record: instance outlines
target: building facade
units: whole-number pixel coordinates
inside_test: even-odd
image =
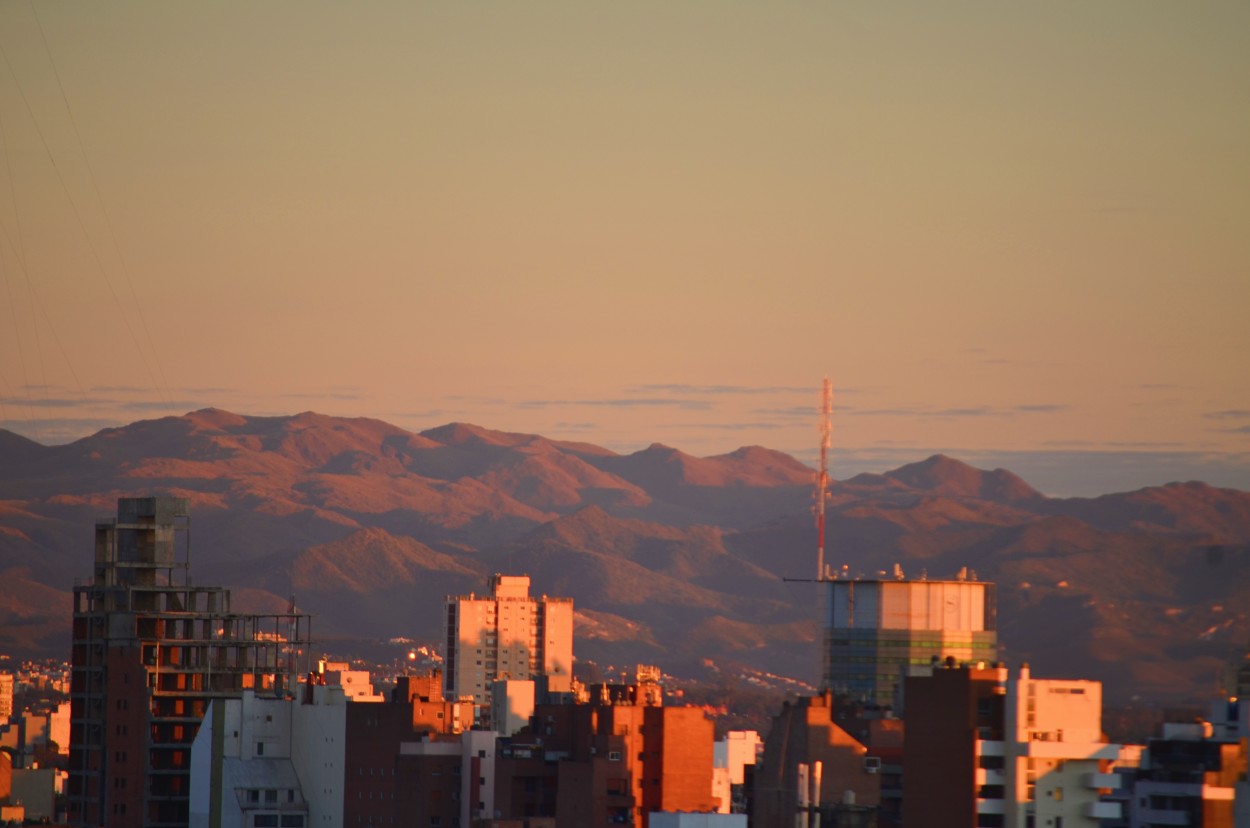
[[[664,707],[651,702],[646,693],[616,693],[591,685],[588,704],[537,705],[532,726],[501,743],[496,769],[495,806],[501,825],[546,820],[556,828],[581,828],[593,825],[631,825],[646,828],[655,812],[717,812],[721,803],[713,797],[714,726],[699,707]]]
[[[880,763],[868,755],[868,749],[835,721],[839,711],[831,694],[826,694],[787,701],[772,723],[759,764],[755,769],[752,802],[753,823],[761,825],[795,825],[798,819],[814,820],[817,812],[826,820],[822,824],[847,825],[870,824],[875,817],[881,794]],[[819,773],[811,772],[819,765]]]
[[[953,659],[958,663],[993,662],[997,656],[995,585],[972,580],[861,580],[833,579],[826,582],[822,688],[859,701],[886,706],[895,704],[904,674],[912,668],[928,666],[935,660]]]
[[[14,714],[15,676],[11,673],[5,672],[0,672],[0,725],[5,722]]]
[[[1121,745],[1105,743],[1101,730],[1101,684],[1093,681],[1032,679],[1026,665],[1015,678],[1003,667],[978,668],[965,666],[934,670],[933,675],[907,678],[908,707],[904,739],[904,828],[1092,828],[1121,817],[1121,805],[1108,798],[1122,784],[1114,768],[1121,756]]]
[[[282,697],[295,685],[300,653],[306,650],[307,616],[292,613],[276,616],[232,613],[228,589],[191,585],[189,574],[189,510],[185,498],[120,498],[117,518],[97,524],[93,580],[74,587],[69,772],[67,799],[68,820],[72,825],[155,828],[189,824],[190,748],[209,705],[216,698],[239,698],[245,690]]]
[[[544,679],[546,692],[567,693],[572,689],[573,650],[573,606],[572,599],[529,596],[529,576],[508,576],[496,574],[492,578],[490,596],[448,596],[444,626],[446,653],[443,694],[451,700],[470,696],[478,706],[490,705],[492,683],[498,679],[533,680]]]

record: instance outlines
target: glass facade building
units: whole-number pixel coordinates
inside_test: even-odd
[[[994,584],[969,580],[838,580],[824,581],[826,590],[822,682],[823,688],[871,704],[894,706],[905,675],[949,659],[961,664],[996,661],[997,652]]]

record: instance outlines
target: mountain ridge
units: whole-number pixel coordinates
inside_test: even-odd
[[[46,446],[0,430],[0,573],[0,604],[22,628],[0,644],[32,655],[67,652],[69,588],[90,573],[92,523],[113,513],[117,497],[168,494],[192,499],[196,581],[239,588],[257,606],[278,606],[294,592],[327,636],[437,638],[441,600],[447,592],[483,591],[491,571],[529,573],[536,591],[573,596],[579,617],[594,628],[577,652],[608,664],[652,660],[673,671],[710,659],[738,661],[755,668],[814,680],[817,596],[812,585],[782,579],[811,577],[816,541],[810,510],[814,471],[787,454],[756,445],[702,458],[659,443],[625,455],[591,444],[453,423],[415,433],[379,420],[307,413],[259,418],[211,408],[105,430],[62,446]],[[1250,494],[1189,481],[1090,498],[1048,498],[1007,469],[982,470],[941,454],[890,470],[831,483],[826,561],[849,576],[887,571],[897,562],[912,576],[949,577],[964,565],[997,582],[1004,658],[1026,658],[1054,673],[1104,679],[1110,692],[1182,698],[1200,686],[1249,640]],[[1086,636],[1073,640],[1072,624],[1086,628]]]

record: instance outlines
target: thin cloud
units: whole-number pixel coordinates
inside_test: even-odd
[[[559,400],[527,400],[516,403],[516,407],[522,409],[539,409],[556,406],[578,406],[624,408],[663,407],[673,407],[685,410],[709,410],[713,407],[707,401],[673,398],[610,398],[608,399]]]
[[[657,426],[658,428],[691,429],[730,431],[761,430],[774,430],[782,428],[782,424],[767,422],[743,422],[741,423],[674,423]]]
[[[132,386],[94,386],[88,389],[95,393],[106,394],[125,394],[148,393],[154,393],[152,389]]]
[[[338,400],[357,401],[365,399],[367,395],[351,392],[328,392],[324,393],[287,393],[280,396],[285,399],[306,400]]]
[[[86,406],[106,406],[119,404],[118,400],[97,398],[25,397],[6,397],[0,399],[0,404],[23,406],[38,408],[72,408]]]
[[[750,409],[750,412],[758,415],[773,416],[786,418],[799,417],[811,417],[818,414],[818,409],[814,406],[795,406],[786,408],[760,408]]]
[[[1070,406],[1059,404],[1034,404],[1032,405],[1024,405],[1016,406],[1013,410],[1020,413],[1053,413],[1068,410]]]
[[[944,409],[928,412],[925,416],[948,418],[979,417],[992,416],[1000,415],[994,409],[984,406],[964,408],[952,408]]]
[[[508,401],[499,397],[489,397],[466,395],[446,395],[441,399],[461,403],[468,403],[482,405],[507,405]]]
[[[1069,409],[1068,405],[1043,403],[1044,404],[1025,404],[1007,408],[997,408],[985,405],[976,406],[941,408],[911,407],[846,410],[849,415],[856,416],[938,418],[949,419],[995,417],[1011,417],[1023,414],[1035,414],[1056,413]]]
[[[425,419],[448,416],[451,413],[443,409],[430,409],[422,411],[414,411],[390,412],[382,415],[389,419],[393,418],[401,420],[409,419]]]
[[[653,384],[625,387],[626,392],[648,394],[656,393],[700,395],[748,395],[790,393],[817,393],[819,389],[814,387],[778,386],[714,385],[677,384]]]
[[[181,411],[187,411],[198,410],[208,406],[208,403],[199,400],[191,401],[185,400],[168,402],[156,400],[147,400],[115,403],[121,410],[136,411],[166,411],[171,409]]]
[[[1203,416],[1209,419],[1223,420],[1238,419],[1250,419],[1250,410],[1244,409],[1227,409],[1218,411],[1206,412]]]
[[[916,409],[898,408],[880,408],[878,409],[865,409],[851,410],[846,412],[852,416],[915,416],[922,413]]]

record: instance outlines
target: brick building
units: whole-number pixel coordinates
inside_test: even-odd
[[[502,742],[496,769],[495,805],[503,825],[510,820],[554,819],[555,828],[578,828],[589,825],[631,824],[646,828],[651,812],[715,812],[720,804],[713,796],[713,724],[698,707],[660,707],[658,695],[636,687],[635,692],[605,685],[588,687],[590,703],[571,705],[537,705],[531,727]]]

